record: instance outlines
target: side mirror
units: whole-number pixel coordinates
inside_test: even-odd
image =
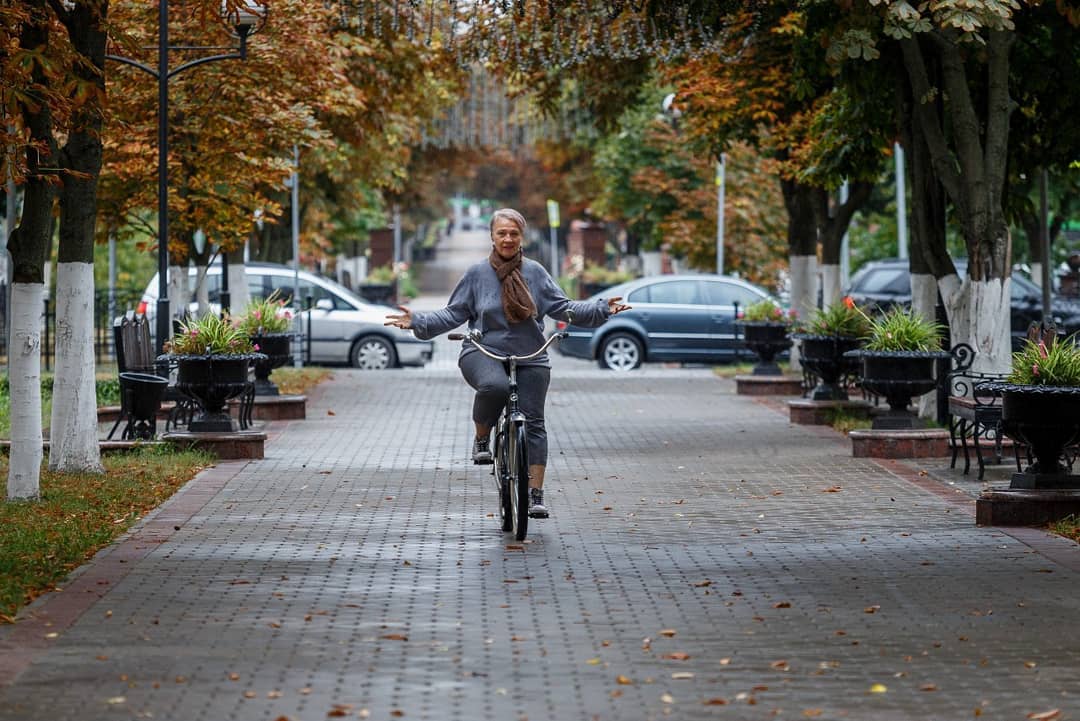
[[[321,310],[328,312],[334,310],[334,305],[332,300],[328,298],[319,298],[315,304],[315,308]]]

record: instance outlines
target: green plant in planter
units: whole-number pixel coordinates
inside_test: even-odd
[[[825,309],[817,309],[809,320],[799,325],[800,332],[811,335],[826,336],[844,336],[858,338],[864,338],[870,336],[872,329],[872,321],[858,308],[850,297],[844,297],[842,303],[836,303]]]
[[[280,298],[280,292],[276,290],[264,300],[252,300],[241,315],[234,320],[234,325],[247,335],[251,336],[289,332],[293,321],[293,313],[287,306],[287,301]]]
[[[368,284],[389,284],[393,282],[395,278],[395,274],[393,268],[388,265],[375,266],[370,270],[364,282]]]
[[[615,270],[610,269],[604,266],[592,263],[586,263],[584,269],[581,273],[580,278],[582,282],[612,286],[631,280],[635,277],[632,274],[625,271]]]
[[[912,310],[895,306],[875,319],[864,316],[870,325],[870,332],[864,348],[873,351],[937,351],[941,349],[941,343],[945,330],[941,324],[927,319]]]
[[[1042,331],[1036,326],[1028,331],[1028,337],[1022,349],[1013,354],[1012,370],[1008,378],[1008,382],[1020,385],[1039,385],[1065,387],[1080,387],[1080,348],[1077,347],[1075,334],[1063,340],[1058,338],[1056,330],[1052,328]]]
[[[227,315],[223,317],[210,313],[196,319],[191,319],[181,322],[180,328],[170,341],[165,344],[165,352],[175,355],[201,356],[206,355],[240,355],[251,353],[255,350],[247,332],[235,326]]]
[[[793,309],[786,313],[778,304],[768,298],[746,306],[742,314],[741,320],[748,322],[770,322],[790,325],[796,320],[796,314]]]

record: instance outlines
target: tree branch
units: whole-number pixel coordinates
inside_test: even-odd
[[[1010,116],[1014,105],[1009,95],[1009,55],[1013,34],[1006,31],[991,31],[988,40],[988,92],[986,136],[984,152],[984,164],[991,207],[1000,204],[1005,181]]]
[[[900,44],[911,85],[915,120],[923,130],[923,135],[927,143],[939,179],[949,196],[956,200],[960,198],[959,177],[956,159],[947,146],[941,121],[931,98],[934,91],[930,84],[922,54],[916,37],[901,39]]]
[[[941,54],[943,84],[948,98],[950,119],[957,158],[963,178],[960,188],[964,201],[958,203],[962,212],[980,212],[986,208],[986,168],[984,162],[979,119],[972,102],[964,62],[956,42],[938,42]],[[973,189],[970,194],[963,192],[967,189]]]

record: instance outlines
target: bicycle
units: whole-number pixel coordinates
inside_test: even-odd
[[[452,333],[447,336],[451,340],[472,343],[476,349],[494,360],[501,362],[507,370],[509,382],[508,400],[501,413],[494,430],[492,471],[499,493],[500,518],[503,532],[514,532],[516,540],[523,541],[527,534],[529,515],[528,471],[529,467],[526,430],[527,419],[518,405],[517,364],[537,357],[547,351],[554,342],[568,336],[565,331],[555,332],[536,352],[523,356],[498,354],[490,351],[480,343],[481,333],[474,329],[467,334]],[[568,315],[568,326],[572,321],[572,316]]]

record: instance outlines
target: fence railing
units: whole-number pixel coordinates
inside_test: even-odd
[[[111,293],[107,290],[95,290],[94,307],[94,349],[96,363],[112,362],[116,359],[112,336],[112,319],[128,310],[134,310],[141,299],[143,293],[142,289],[117,289]],[[48,297],[43,303],[42,324],[42,362],[44,370],[51,370],[54,362],[56,329],[55,300]],[[8,329],[6,325],[9,314],[6,307],[8,293],[0,293],[0,356],[6,359],[8,352]]]

